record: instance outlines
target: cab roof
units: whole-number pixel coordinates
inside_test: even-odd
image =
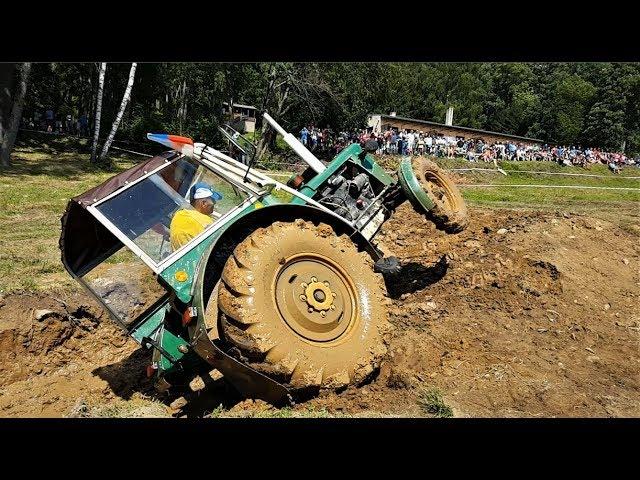
[[[101,184],[69,200],[67,207],[61,219],[62,229],[59,244],[61,251],[62,261],[69,273],[74,276],[81,276],[96,265],[118,250],[123,246],[122,242],[95,218],[86,208],[89,207],[129,184],[139,179],[159,167],[172,161],[182,154],[175,151],[169,151],[152,158],[110,178]]]

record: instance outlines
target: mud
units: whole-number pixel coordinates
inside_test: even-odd
[[[386,278],[393,327],[389,348],[378,374],[363,387],[324,394],[295,406],[294,411],[360,416],[428,416],[417,401],[426,388],[437,388],[457,417],[640,417],[640,248],[637,236],[609,222],[578,214],[478,209],[471,208],[469,228],[457,235],[442,234],[405,204],[385,226],[381,238],[386,249],[399,257],[405,266],[399,276]],[[39,295],[28,293],[0,298],[0,417],[87,415],[99,407],[115,405],[132,407],[112,410],[113,415],[147,415],[203,416],[222,403],[230,415],[261,415],[271,410],[259,402],[244,401],[231,395],[219,378],[183,402],[156,395],[144,372],[150,354],[125,337],[87,297],[81,294]],[[141,404],[141,398],[155,402],[155,410]]]
[[[145,373],[149,352],[136,349],[137,345],[107,318],[106,314],[83,294],[35,294],[26,292],[20,295],[13,295],[0,299],[0,416],[55,417],[73,414],[75,410],[120,400],[128,400],[136,395],[154,395],[154,390]]]

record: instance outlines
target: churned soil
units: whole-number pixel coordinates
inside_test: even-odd
[[[451,236],[437,230],[407,205],[401,206],[379,236],[383,249],[399,258],[405,266],[400,274],[384,278],[390,300],[391,342],[379,372],[363,387],[325,393],[294,406],[292,411],[359,416],[430,416],[419,400],[425,391],[437,389],[456,417],[639,417],[640,411],[640,245],[638,233],[598,218],[574,213],[469,208],[470,223],[465,231]],[[211,384],[216,393],[208,401],[205,390],[177,403],[174,397],[156,394],[144,371],[151,354],[126,337],[86,295],[79,293],[26,293],[0,297],[0,416],[84,416],[106,411],[115,416],[205,415],[223,402],[227,415],[261,415],[273,409],[261,403],[226,397],[219,381]],[[108,405],[118,405],[118,409],[104,410]]]

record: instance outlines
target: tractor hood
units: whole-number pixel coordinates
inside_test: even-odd
[[[97,202],[177,157],[179,153],[175,151],[169,151],[150,159],[106,180],[105,182],[70,200],[61,219],[62,229],[59,244],[63,263],[68,272],[73,276],[81,276],[84,272],[105,259],[122,247],[122,242],[87,211],[87,207]]]

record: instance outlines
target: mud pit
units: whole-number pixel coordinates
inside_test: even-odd
[[[73,414],[89,405],[99,405],[119,400],[128,401],[136,396],[152,394],[153,388],[144,371],[148,358],[148,352],[142,350],[107,319],[106,315],[84,295],[46,295],[25,293],[21,295],[13,295],[0,300],[0,417],[55,417]]]
[[[378,375],[366,386],[323,395],[296,406],[294,410],[326,410],[328,414],[426,416],[417,401],[424,388],[439,388],[455,416],[538,417],[567,416],[640,416],[639,237],[602,220],[577,214],[479,209],[470,209],[471,225],[459,235],[444,235],[404,205],[385,226],[381,238],[387,248],[407,265],[398,277],[385,279],[392,303],[390,319],[394,327],[389,350]],[[144,372],[149,352],[138,349],[82,295],[57,296],[67,307],[51,296],[25,294],[0,299],[0,416],[62,416],[88,410],[90,405],[135,404],[126,415],[200,415],[224,401],[230,415],[248,415],[266,409],[261,403],[220,396],[222,391],[215,383],[213,400],[197,394],[178,412],[167,407],[173,398],[163,398],[156,410],[136,406],[140,398],[157,399]],[[35,309],[53,311],[37,321]]]

